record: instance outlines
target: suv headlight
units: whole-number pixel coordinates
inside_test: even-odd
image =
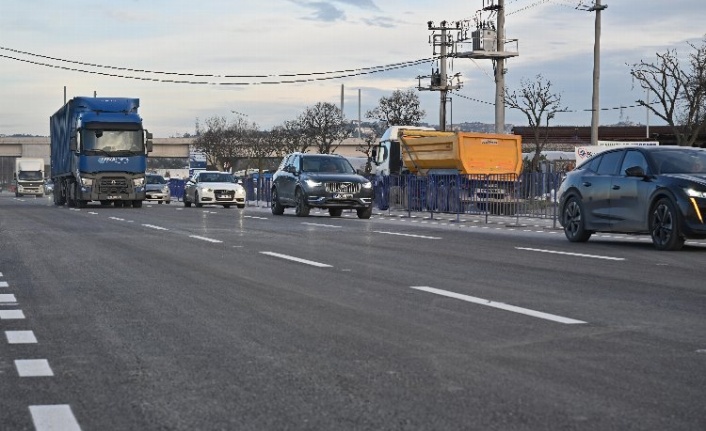
[[[136,187],[143,186],[145,181],[145,178],[143,177],[139,178],[134,178],[133,181],[133,185]]]
[[[696,190],[692,188],[688,188],[684,190],[689,197],[702,198],[706,198],[706,191],[702,191]]]
[[[372,187],[372,182],[368,181],[362,183],[362,188],[367,189],[373,188]]]
[[[322,182],[319,182],[311,179],[307,179],[305,182],[308,187],[313,188],[322,186]]]

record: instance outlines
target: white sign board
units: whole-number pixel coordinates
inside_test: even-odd
[[[598,141],[598,145],[594,146],[586,146],[576,147],[575,150],[576,164],[578,165],[587,159],[599,153],[612,148],[628,146],[658,146],[660,142],[652,141],[641,141],[637,142],[625,141]]]

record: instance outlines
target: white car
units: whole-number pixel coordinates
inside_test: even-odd
[[[233,175],[227,172],[213,171],[198,171],[186,182],[184,190],[183,202],[186,207],[190,207],[193,203],[196,207],[200,207],[205,204],[221,205],[225,208],[235,205],[239,208],[245,208],[246,192],[243,186],[237,183]]]

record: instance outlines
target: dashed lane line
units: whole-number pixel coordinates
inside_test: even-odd
[[[302,224],[304,225],[321,227],[338,228],[342,228],[342,226],[338,225],[325,224],[321,223],[303,222]]]
[[[585,324],[587,322],[557,315],[542,312],[512,305],[457,293],[445,290],[424,286],[411,286],[411,288],[417,290],[457,299],[476,304],[512,312],[564,324]]]
[[[0,281],[0,288],[5,288],[9,287],[9,286],[8,282],[4,281]]]
[[[25,316],[22,310],[0,310],[0,320],[18,320],[25,319]]]
[[[521,247],[514,247],[518,250],[530,251],[543,253],[563,255],[568,256],[589,258],[606,260],[617,261],[624,261],[627,259],[616,257],[599,255],[595,255],[579,253],[551,250],[531,248]]]
[[[15,303],[18,301],[17,300],[14,294],[0,294],[0,303]]]
[[[49,377],[54,376],[53,372],[47,360],[45,359],[21,359],[14,361],[19,377]]]
[[[167,228],[155,225],[147,224],[142,224],[142,226],[153,229],[158,230],[164,231],[168,231],[169,229]]]
[[[32,330],[22,330],[20,331],[5,331],[6,339],[7,337],[8,344],[36,344],[37,340]]]
[[[437,239],[442,239],[441,237],[437,237],[421,235],[411,234],[402,233],[385,231],[374,231],[374,233],[384,234],[391,235],[409,237],[413,238],[430,239],[439,240]]]
[[[36,431],[82,431],[69,405],[35,405],[29,407],[30,412]]]
[[[332,267],[331,265],[309,260],[296,257],[279,253],[266,251],[262,251],[259,253],[266,255],[283,259],[305,264],[308,265],[321,268],[325,268]]]
[[[206,237],[195,235],[189,235],[190,238],[192,238],[208,242],[213,243],[222,243],[223,241]]]

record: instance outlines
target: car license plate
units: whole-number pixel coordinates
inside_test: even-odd
[[[351,199],[353,198],[353,194],[339,193],[335,194],[334,195],[334,199]]]

